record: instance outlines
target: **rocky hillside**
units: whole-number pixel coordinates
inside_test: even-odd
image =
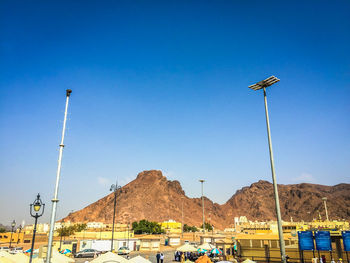
[[[302,183],[303,184],[285,185],[278,185],[282,219],[289,222],[291,217],[295,221],[300,220],[309,221],[314,218],[318,218],[318,210],[324,220],[325,218],[325,212],[324,205],[321,199],[323,197],[328,197],[327,206],[330,219],[350,219],[350,184],[339,184],[334,186],[330,186]],[[251,220],[267,220],[275,218],[275,205],[273,195],[273,186],[270,182],[262,181],[254,183],[249,187],[245,187],[235,193],[222,207],[227,217],[230,218],[240,215],[246,215]]]
[[[124,222],[145,219],[159,222],[171,219],[181,222],[181,210],[183,201],[184,213],[184,223],[198,226],[202,225],[202,213],[201,198],[188,198],[178,181],[169,181],[160,171],[152,170],[139,173],[136,179],[118,190],[117,203],[117,221]],[[282,219],[288,221],[292,216],[294,220],[310,220],[318,215],[317,210],[321,210],[321,215],[325,215],[321,197],[327,197],[329,214],[331,219],[339,218],[350,219],[350,184],[341,184],[333,186],[306,184],[279,185]],[[209,199],[205,197],[205,216],[213,223],[216,228],[222,229],[233,224],[233,217],[244,215],[251,220],[269,220],[275,218],[275,214],[272,184],[266,181],[260,181],[236,192],[225,204],[221,205],[214,203]],[[74,222],[99,221],[108,223],[112,221],[113,207],[113,192],[105,197],[79,211],[70,214],[64,219]]]

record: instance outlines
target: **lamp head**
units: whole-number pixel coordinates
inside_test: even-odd
[[[279,81],[281,80],[275,77],[276,76],[272,76],[264,80],[258,82],[254,84],[249,86],[249,88],[254,89],[252,90],[257,90],[265,88],[270,86],[274,84]]]
[[[32,215],[32,209],[33,211],[36,215],[37,217],[38,215],[38,214],[41,210],[41,215],[38,216],[41,216],[43,214],[44,210],[44,208],[45,204],[43,204],[41,198],[40,199],[40,194],[38,193],[37,197],[32,204],[30,204],[31,211],[30,211],[32,216],[34,217],[33,213]]]
[[[72,90],[71,89],[67,89],[66,92],[66,96],[69,97],[72,92]]]
[[[15,227],[16,223],[14,219],[11,224],[12,227]]]

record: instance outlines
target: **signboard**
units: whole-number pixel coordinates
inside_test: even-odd
[[[332,250],[330,232],[328,231],[316,231],[315,234],[316,245],[316,249],[322,251],[330,251]]]
[[[314,246],[313,235],[312,231],[298,231],[298,236],[299,250],[314,250]]]
[[[343,231],[342,234],[343,239],[344,251],[350,251],[350,231]]]

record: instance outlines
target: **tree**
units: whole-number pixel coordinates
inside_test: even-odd
[[[75,232],[79,232],[83,231],[87,229],[87,224],[85,223],[81,223],[83,224],[75,224],[74,226],[74,230]]]
[[[75,232],[75,226],[65,226],[63,227],[62,227],[58,229],[57,230],[59,236],[69,236],[74,234]]]
[[[141,234],[145,233],[152,234],[159,234],[164,233],[164,230],[161,229],[161,225],[159,223],[155,222],[151,222],[147,220],[143,219],[138,222],[133,222],[132,225],[132,229],[133,229],[135,234]]]
[[[0,227],[0,233],[4,233],[8,231],[3,227]]]
[[[196,232],[199,230],[194,226],[190,226],[186,224],[184,224],[183,229],[184,232]]]
[[[213,227],[210,223],[206,222],[205,223],[205,230],[209,231],[213,230]],[[203,228],[203,223],[201,226],[202,230]]]

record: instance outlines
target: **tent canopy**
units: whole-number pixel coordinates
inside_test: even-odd
[[[216,247],[208,243],[205,243],[197,247],[199,248],[207,250],[211,250],[215,248]]]
[[[185,244],[184,245],[177,248],[176,250],[182,252],[197,252],[197,248],[196,248],[193,246],[187,243]]]
[[[91,261],[91,263],[102,263],[107,262],[124,263],[128,263],[129,261],[123,257],[111,252],[108,252],[104,254]]]
[[[129,262],[136,263],[150,263],[152,262],[146,259],[141,256],[137,256],[129,260]]]

